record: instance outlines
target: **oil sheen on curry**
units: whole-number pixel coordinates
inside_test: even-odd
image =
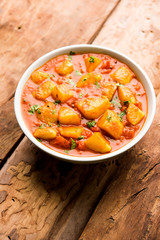
[[[147,98],[145,90],[142,84],[128,66],[121,62],[107,55],[91,53],[77,54],[71,51],[69,55],[64,55],[53,58],[31,74],[23,89],[21,102],[22,112],[25,123],[35,138],[43,144],[52,149],[58,152],[75,156],[94,156],[109,153],[115,151],[128,143],[136,136],[143,126],[147,113]]]

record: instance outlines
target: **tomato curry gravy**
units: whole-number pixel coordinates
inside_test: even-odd
[[[141,129],[147,114],[147,98],[145,90],[141,82],[136,77],[129,67],[108,55],[91,53],[86,54],[77,54],[71,51],[70,55],[66,55],[55,57],[33,72],[24,87],[21,100],[22,111],[23,117],[27,126],[35,138],[43,144],[58,152],[75,156],[94,156],[107,153],[112,152],[122,147],[132,140],[138,133]]]

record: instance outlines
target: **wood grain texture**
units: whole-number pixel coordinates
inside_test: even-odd
[[[13,105],[14,99],[12,99],[9,101],[1,107],[0,112],[0,163],[4,159],[15,144],[17,141],[23,134],[16,119],[14,112],[14,107]]]
[[[23,73],[31,63],[44,54],[56,48],[66,45],[91,42],[93,37],[95,39],[95,32],[99,31],[105,20],[119,2],[119,0],[109,1],[101,0],[98,2],[94,2],[90,0],[79,0],[75,1],[71,0],[67,1],[55,1],[51,0],[46,2],[44,1],[30,1],[26,0],[8,1],[2,0],[0,3],[0,82],[0,106],[3,105],[1,112],[0,123],[1,134],[0,137],[0,162],[2,162],[13,148],[22,135],[13,112],[14,111],[13,100],[8,101],[14,94],[15,89],[18,82]]]
[[[37,0],[31,1],[26,0],[8,1],[2,0],[0,4],[0,63],[1,61],[0,70],[0,82],[1,86],[0,91],[0,106],[13,96],[17,83],[24,72],[31,63],[44,54],[56,48],[66,45],[82,43],[87,43],[92,37],[97,29],[99,29],[106,18],[119,1],[120,0],[115,0],[111,1],[107,0],[94,1],[90,0],[75,0],[77,1],[70,0],[66,1],[64,0],[58,1],[50,0],[46,2]]]
[[[111,162],[89,165],[78,165],[62,162],[42,152],[33,145],[30,141],[25,138],[21,143],[0,172],[0,211],[1,215],[0,220],[0,239],[5,240],[9,238],[13,240],[15,239],[22,240],[35,240],[43,239],[47,240],[52,239],[56,240],[63,239],[65,240],[78,239],[88,220],[100,196],[109,180],[111,175],[116,168],[114,161],[110,167]]]
[[[119,5],[116,10],[108,20],[97,38],[95,42],[100,43],[106,46],[115,48],[123,52],[137,61],[146,71],[150,77],[156,91],[157,99],[157,106],[155,119],[149,131],[142,140],[119,160],[120,166],[107,188],[103,197],[79,239],[82,240],[132,240],[146,240],[160,239],[160,219],[159,215],[160,209],[160,134],[160,81],[158,78],[160,71],[159,60],[160,62],[160,30],[157,24],[160,20],[159,10],[160,6],[160,1],[128,1],[124,0]]]
[[[143,68],[145,69],[149,76],[155,89],[156,95],[158,94],[160,87],[160,82],[158,77],[156,77],[160,75],[160,28],[158,24],[160,17],[159,11],[160,7],[160,0],[152,0],[146,1],[134,0],[130,1],[126,0],[122,0],[116,9],[111,16],[106,22],[100,33],[97,37],[94,42],[96,44],[100,44],[104,46],[112,48],[121,52],[132,58],[134,60]]]

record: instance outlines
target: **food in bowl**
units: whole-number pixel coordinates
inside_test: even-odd
[[[24,121],[30,131],[36,139],[49,148],[61,153],[76,156],[96,156],[113,152],[121,148],[132,140],[140,131],[145,121],[147,114],[147,97],[146,92],[141,82],[127,65],[108,55],[99,53],[77,53],[71,51],[69,55],[61,55],[53,58],[40,67],[33,72],[23,87],[21,98],[21,108]]]

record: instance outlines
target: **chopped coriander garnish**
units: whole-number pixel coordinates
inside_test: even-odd
[[[61,100],[55,100],[54,104],[57,105],[61,103]]]
[[[72,60],[72,56],[68,56],[68,59],[71,60]]]
[[[121,107],[120,100],[119,102],[117,95],[110,103],[115,107],[116,106],[120,108]]]
[[[141,96],[141,93],[138,93],[137,96]]]
[[[81,76],[82,74],[80,71],[76,70],[76,74],[77,76]]]
[[[26,102],[26,99],[24,97],[23,102]]]
[[[79,95],[79,98],[82,98],[83,94],[81,92]]]
[[[95,57],[91,56],[90,55],[89,62],[94,63]]]
[[[90,128],[95,126],[96,122],[94,119],[93,121],[89,121],[87,122],[87,126]]]
[[[55,108],[52,112],[52,114],[55,114],[56,112]]]
[[[123,84],[117,83],[115,84],[118,86],[125,86]]]
[[[81,81],[84,82],[88,79],[86,78],[85,78]]]
[[[127,115],[126,114],[127,107],[126,109],[119,114],[118,114],[120,118],[121,123],[123,120],[123,116]]]
[[[40,124],[42,125],[38,128],[42,129],[44,126],[44,124]]]
[[[46,78],[50,80],[51,77],[49,76]]]
[[[42,140],[38,138],[37,139],[36,137],[37,141],[42,142]]]
[[[76,147],[76,143],[71,137],[71,150],[75,149]]]
[[[100,83],[99,85],[98,81],[95,82],[96,88],[101,88]]]
[[[131,100],[127,101],[123,101],[124,105],[126,105],[132,102],[131,101]]]
[[[60,124],[58,120],[57,122],[57,126],[60,127]]]
[[[78,140],[84,139],[84,136],[82,134],[79,138],[78,136]]]
[[[109,121],[107,122],[111,122],[111,120],[112,116],[110,115],[109,115],[105,118]]]
[[[72,51],[70,51],[69,55],[75,55],[76,53]]]
[[[35,111],[39,109],[39,106],[37,105],[32,105],[30,109],[28,111],[30,115],[32,115],[36,112]]]
[[[74,83],[72,79],[69,79],[68,83],[69,81],[69,84],[74,85]]]
[[[68,150],[64,150],[64,151],[67,155],[69,152]]]
[[[50,77],[55,77],[55,75],[51,74]]]
[[[37,109],[37,113],[40,114],[41,114],[41,113],[40,109]]]
[[[53,90],[53,87],[49,86],[49,89],[52,90]]]

